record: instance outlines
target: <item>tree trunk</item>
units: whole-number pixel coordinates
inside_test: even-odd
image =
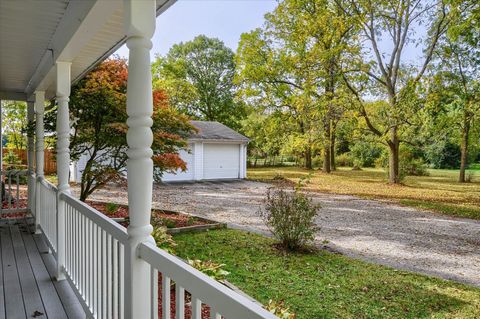
[[[324,151],[323,168],[323,172],[328,173],[332,172],[331,171],[331,154],[331,142],[331,133],[330,118],[328,114],[324,120]]]
[[[336,170],[335,157],[335,151],[336,133],[336,124],[334,123],[332,123],[331,131],[330,150],[330,162],[331,170],[334,171]]]
[[[309,145],[305,151],[305,168],[310,169],[312,169],[312,159],[311,148]]]
[[[388,140],[389,150],[389,183],[396,184],[400,183],[399,159],[399,145],[400,145],[398,137],[397,126],[392,127],[390,132],[391,136],[389,142]]]
[[[465,175],[465,171],[467,166],[468,156],[468,142],[470,127],[470,122],[466,116],[464,121],[464,125],[462,131],[461,152],[461,160],[459,176],[459,182],[462,183],[466,182]]]

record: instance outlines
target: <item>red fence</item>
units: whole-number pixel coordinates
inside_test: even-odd
[[[52,150],[46,149],[44,151],[44,170],[45,174],[52,174],[56,173],[56,164],[55,155]],[[13,152],[20,161],[22,165],[27,166],[27,150],[23,149],[11,149],[3,148],[3,165],[6,166],[6,159],[9,153]]]

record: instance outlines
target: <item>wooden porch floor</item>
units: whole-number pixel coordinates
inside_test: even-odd
[[[48,253],[48,248],[40,235],[32,234],[32,226],[27,224],[26,220],[19,220],[13,223],[0,220],[0,319],[27,318],[85,318],[84,311],[77,298],[67,281],[55,281],[54,277],[55,263],[54,257]]]

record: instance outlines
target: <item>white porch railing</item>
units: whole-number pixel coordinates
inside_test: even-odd
[[[0,188],[0,199],[1,203],[0,208],[0,214],[15,213],[25,213],[29,211],[27,204],[26,192],[22,197],[20,187],[22,180],[31,176],[28,170],[16,170],[15,169],[11,170],[1,171],[1,178],[2,184]],[[6,207],[3,208],[4,202]]]
[[[226,318],[271,319],[278,318],[250,300],[195,269],[178,258],[158,248],[154,244],[148,243],[144,243],[140,245],[140,257],[151,265],[152,290],[152,318],[158,318],[158,294],[160,293],[162,297],[162,313],[160,318],[166,318],[170,319],[173,314],[170,313],[171,307],[170,289],[173,282],[175,283],[175,307],[176,311],[174,318],[179,319],[183,319],[185,314],[185,291],[190,294],[191,319],[201,319],[204,305],[209,307],[210,318],[215,319]],[[162,280],[162,286],[159,290],[158,283],[158,274],[161,274]]]
[[[60,198],[65,204],[65,262],[64,269],[67,279],[74,288],[83,305],[86,312],[96,318],[125,318],[123,297],[125,277],[125,265],[124,261],[125,251],[128,236],[125,228],[84,203],[67,194],[61,194]]]
[[[42,177],[38,177],[37,180],[36,186],[38,190],[38,197],[37,197],[39,212],[35,212],[39,215],[39,228],[44,235],[47,244],[52,251],[55,257],[57,253],[57,195],[58,191],[57,188]]]
[[[66,278],[74,290],[84,309],[88,318],[124,319],[128,312],[125,308],[126,282],[130,275],[126,270],[125,248],[128,243],[128,235],[125,228],[86,204],[70,195],[63,193],[58,194],[57,188],[40,176],[35,184],[39,189],[37,200],[40,204],[39,219],[39,228],[42,232],[57,261],[59,260],[58,240],[62,240],[59,236],[58,227],[64,227],[65,252],[63,270]],[[190,306],[192,319],[202,319],[202,305],[208,305],[211,319],[271,319],[278,318],[246,298],[200,272],[176,257],[169,254],[150,243],[142,243],[139,249],[139,257],[151,266],[151,280],[150,292],[134,291],[128,293],[152,296],[151,318],[184,319],[186,310]],[[176,314],[170,314],[170,288],[173,281],[175,285]],[[57,199],[65,214],[63,225],[59,224]],[[158,299],[160,293],[162,299],[162,314],[158,313]],[[158,274],[162,275],[162,288],[158,288]],[[190,295],[190,304],[186,309],[185,295]]]

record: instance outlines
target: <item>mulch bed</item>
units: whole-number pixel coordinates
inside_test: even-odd
[[[152,211],[152,221],[156,219],[161,220],[168,221],[166,226],[169,228],[178,228],[190,226],[206,225],[209,224],[207,221],[194,217],[185,214],[181,214],[154,209]],[[87,201],[87,204],[111,218],[128,218],[128,206],[118,205],[114,213],[108,212],[106,208],[107,204],[101,202]],[[128,221],[126,221],[120,223],[127,228],[128,225]]]

